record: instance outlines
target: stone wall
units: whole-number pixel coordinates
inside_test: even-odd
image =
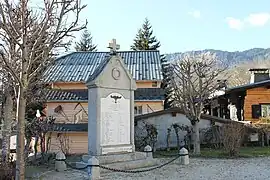
[[[163,149],[167,147],[167,129],[171,127],[172,124],[176,123],[180,125],[184,125],[191,126],[190,122],[183,113],[178,109],[167,109],[169,110],[165,110],[152,113],[143,115],[136,116],[135,119],[135,139],[137,138],[146,136],[146,134],[145,123],[154,125],[157,129],[158,134],[157,139],[156,148],[159,149]],[[212,126],[210,125],[212,124],[219,125],[230,122],[231,120],[224,119],[208,115],[202,115],[202,117],[199,123],[201,142],[203,142],[204,138],[203,131]],[[170,140],[170,147],[176,147],[177,145],[177,141],[176,134],[173,128],[172,128]],[[179,131],[180,138],[180,141],[183,140],[186,133],[185,131]]]

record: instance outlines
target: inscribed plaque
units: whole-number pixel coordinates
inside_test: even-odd
[[[129,99],[125,99],[121,94],[117,93],[112,93],[105,98],[101,98],[101,145],[104,146],[121,145],[126,144],[130,144],[130,101]]]

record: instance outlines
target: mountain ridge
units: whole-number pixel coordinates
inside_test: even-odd
[[[257,61],[264,61],[269,60],[270,62],[270,48],[252,48],[247,50],[241,51],[228,51],[212,49],[197,50],[193,51],[179,52],[165,54],[167,60],[169,61],[173,61],[181,58],[182,55],[186,53],[190,54],[191,53],[199,54],[204,53],[211,52],[209,53],[214,54],[218,57],[217,58],[224,61],[230,66],[236,65],[241,63],[245,63]]]

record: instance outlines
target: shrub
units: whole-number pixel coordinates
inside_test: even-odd
[[[226,153],[230,156],[232,157],[234,156],[238,156],[239,154],[240,148],[244,139],[246,133],[246,129],[245,125],[241,123],[231,122],[227,124],[225,124],[223,125],[222,130],[223,134],[223,138],[222,139],[225,152]]]
[[[204,129],[205,131],[203,133],[204,137],[203,139],[207,146],[215,149],[220,149],[222,146],[222,137],[221,126],[216,125],[212,125],[211,127]]]
[[[143,129],[142,130],[144,131],[140,132],[144,135],[135,135],[135,148],[136,146],[138,150],[143,150],[143,149],[146,145],[150,145],[152,148],[154,152],[156,148],[156,146],[157,139],[158,133],[157,128],[152,124],[144,123]]]
[[[171,129],[175,129],[174,130],[176,136],[177,144],[177,148],[179,149],[182,147],[180,146],[185,146],[189,151],[190,149],[191,139],[192,127],[185,125],[182,124],[182,125],[175,123],[174,123],[168,128],[167,135],[167,148],[169,151],[169,142],[171,134]],[[182,131],[187,133],[184,136],[184,137],[183,141],[180,141],[180,139],[179,132]]]
[[[11,161],[7,162],[2,162],[1,158],[0,160],[0,180],[14,180],[15,178],[15,173],[16,163]]]

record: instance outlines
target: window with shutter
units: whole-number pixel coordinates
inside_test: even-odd
[[[261,107],[261,116],[264,117],[270,117],[270,104],[262,104]]]
[[[252,105],[252,118],[257,119],[261,117],[261,105]]]

